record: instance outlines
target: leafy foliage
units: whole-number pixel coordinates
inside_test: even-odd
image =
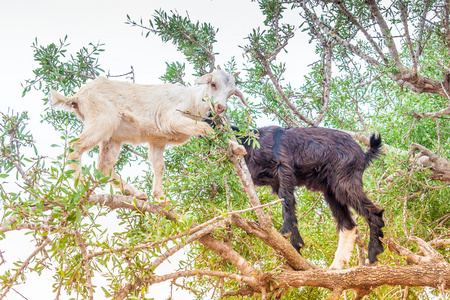
[[[153,19],[148,21],[148,26],[143,25],[142,18],[139,22],[133,21],[127,14],[127,23],[133,26],[141,27],[146,38],[151,33],[160,36],[163,42],[171,42],[176,45],[178,50],[184,54],[188,62],[192,63],[196,72],[194,75],[198,77],[206,73],[212,72],[214,68],[214,56],[213,45],[216,41],[215,36],[217,31],[214,27],[207,23],[191,22],[189,16],[183,17],[176,13],[170,15],[161,10],[155,12]]]
[[[447,240],[450,207],[448,184],[434,179],[436,165],[419,164],[425,153],[415,157],[413,145],[421,145],[445,160],[450,156],[446,89],[449,60],[448,19],[443,1],[398,1],[389,6],[373,1],[292,1],[258,0],[259,8],[266,18],[263,25],[248,34],[247,44],[241,47],[248,60],[242,67],[233,58],[224,66],[228,73],[244,70],[236,82],[253,100],[251,112],[233,104],[227,113],[230,122],[240,127],[245,137],[257,147],[253,130],[259,117],[271,118],[286,126],[320,125],[366,136],[376,130],[380,132],[386,145],[386,154],[365,171],[364,182],[369,197],[385,209],[385,237],[411,247],[410,236],[417,236],[426,241]],[[143,299],[151,285],[162,278],[155,275],[159,265],[179,249],[186,248],[186,257],[179,264],[179,270],[171,274],[172,285],[187,289],[198,298],[253,299],[243,282],[229,276],[242,272],[237,265],[201,243],[193,243],[195,226],[202,228],[218,225],[206,235],[222,243],[263,274],[279,274],[286,259],[281,253],[241,227],[221,222],[230,219],[230,212],[245,210],[238,214],[253,224],[258,218],[254,210],[248,210],[250,197],[244,190],[234,169],[228,140],[234,136],[227,123],[212,136],[191,139],[184,145],[165,150],[164,188],[173,206],[172,213],[166,209],[150,210],[110,189],[110,179],[92,166],[83,167],[86,183],[72,182],[72,171],[66,169],[67,142],[77,136],[82,125],[74,115],[48,108],[43,118],[61,134],[64,146],[55,161],[44,160],[34,147],[33,138],[26,130],[26,115],[2,114],[0,177],[2,204],[2,239],[7,238],[5,232],[23,229],[33,233],[37,251],[0,276],[4,296],[13,284],[25,282],[24,269],[41,274],[43,268],[52,268],[55,293],[69,293],[89,299],[94,291],[110,298],[124,294],[131,299]],[[167,13],[159,9],[146,25],[127,16],[127,23],[141,29],[146,38],[150,33],[160,36],[163,42],[171,42],[185,55],[186,62],[167,62],[166,73],[160,77],[164,82],[189,85],[184,79],[187,62],[193,66],[197,76],[211,71],[214,67],[217,29],[210,24],[195,22],[174,12]],[[70,55],[67,37],[54,44],[43,46],[33,43],[35,61],[39,62],[33,78],[24,83],[24,95],[33,88],[47,93],[51,87],[72,96],[86,81],[103,73],[98,59],[104,47],[92,44]],[[327,268],[332,261],[337,242],[333,219],[321,195],[299,188],[296,195],[300,231],[307,245],[301,254],[318,267]],[[290,62],[280,61],[278,54],[289,51],[290,42],[302,31],[306,32],[316,52],[309,73],[300,82],[288,82],[285,75]],[[151,180],[145,147],[124,145],[117,167],[119,171],[129,164],[134,168],[132,183],[150,195]],[[385,299],[400,295],[409,299],[420,299],[439,293],[420,287],[380,286],[367,299]],[[275,299],[317,299],[329,296],[331,291],[320,287],[304,286],[300,288],[284,288],[265,292]],[[404,258],[387,249],[380,257],[381,264],[388,266],[405,265]],[[281,204],[263,209],[272,216],[272,225],[279,230],[282,223]],[[368,230],[363,219],[358,219],[361,240],[356,248],[364,255]],[[256,192],[262,204],[277,200],[268,187],[259,187]],[[90,276],[103,273],[107,282],[99,288],[93,286]],[[300,16],[295,24],[285,23],[284,13],[295,10]],[[227,275],[189,277],[184,272],[223,272]],[[102,201],[95,201],[94,189],[109,192]],[[364,264],[355,251],[348,267]],[[11,180],[22,186],[18,192],[8,189]],[[402,19],[403,13],[408,15],[409,39]],[[386,32],[376,14],[377,10],[389,26]],[[439,246],[438,251],[447,259],[449,249]],[[113,199],[120,199],[119,209],[111,203]],[[22,153],[31,146],[34,153]],[[354,297],[348,290],[347,299]],[[139,164],[143,171],[135,172]]]

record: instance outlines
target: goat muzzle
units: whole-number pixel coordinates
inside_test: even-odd
[[[215,113],[218,114],[222,114],[226,109],[226,107],[225,106],[221,104],[217,104],[215,107]]]

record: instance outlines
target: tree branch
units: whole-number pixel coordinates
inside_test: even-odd
[[[400,1],[399,7],[403,24],[405,31],[406,41],[411,57],[413,64],[413,72],[417,74],[417,57],[415,56],[409,31],[408,20],[407,6],[406,5],[403,1]]]
[[[416,93],[430,93],[439,95],[448,98],[448,94],[443,87],[443,83],[448,84],[445,80],[443,82],[417,74],[414,70],[410,70],[401,63],[392,35],[391,35],[388,27],[379,10],[375,0],[367,0],[366,2],[377,20],[379,26],[393,60],[396,69],[388,72],[388,76],[394,81]],[[388,63],[384,63],[384,65],[364,52],[361,48],[340,37],[338,32],[330,30],[326,25],[320,22],[319,18],[310,11],[306,5],[306,1],[301,1],[299,4],[305,12],[308,21],[314,24],[323,31],[326,35],[331,37],[340,45],[372,66],[383,69],[387,68],[392,68]],[[416,52],[416,62],[421,54]]]
[[[443,23],[445,34],[445,38],[448,49],[448,54],[450,54],[450,24],[449,20],[450,10],[450,0],[445,0],[444,9],[445,12],[443,18]]]
[[[90,270],[89,260],[86,248],[82,235],[76,230],[75,231],[75,237],[77,241],[78,246],[79,246],[82,257],[83,262],[83,266],[85,270],[86,274],[87,288],[88,289],[89,299],[92,300],[94,299],[93,290],[92,279],[91,268]]]
[[[429,118],[427,117],[433,118],[443,116],[450,115],[450,106],[447,107],[436,112],[420,113],[419,113],[412,111],[410,114],[419,119],[424,118]]]
[[[342,12],[346,15],[355,26],[361,31],[372,46],[377,53],[381,57],[385,64],[388,64],[388,60],[384,54],[373,39],[372,38],[365,28],[360,24],[350,11],[349,12],[345,6],[343,1],[337,1],[337,3]]]
[[[187,40],[198,47],[203,51],[204,51],[210,60],[210,62],[211,60],[209,73],[213,72],[214,71],[215,63],[215,57],[212,52],[194,39],[193,40],[192,35],[189,34],[183,30],[179,30],[179,33]],[[161,23],[166,27],[167,31],[172,38],[176,36],[172,33],[174,29],[170,27],[168,23],[162,20],[161,19]],[[134,25],[152,32],[156,32],[154,29],[141,25],[134,23]]]
[[[375,18],[383,36],[387,47],[392,58],[394,62],[397,67],[403,67],[398,54],[398,51],[390,31],[389,27],[380,12],[375,0],[365,0],[365,2],[369,7],[372,14]]]
[[[212,232],[220,228],[225,228],[230,223],[227,221],[223,221],[215,224],[210,225],[199,230],[194,233],[189,235],[188,239],[184,242],[176,245],[171,248],[166,252],[160,255],[154,262],[149,265],[146,269],[155,268],[155,269],[170,257],[183,248],[191,243]]]
[[[424,32],[425,26],[426,16],[428,12],[431,0],[425,0],[424,10],[422,15],[421,22],[419,27],[418,36],[416,43],[416,47],[415,56],[417,62],[422,53],[423,48],[422,45],[422,39]]]
[[[323,96],[322,94],[323,102],[322,107],[317,117],[314,121],[314,126],[318,126],[320,124],[328,110],[329,101],[331,92],[332,70],[332,45],[325,41],[322,42],[324,49],[324,60],[323,69],[325,70],[324,79]]]
[[[260,239],[265,243],[274,249],[280,252],[290,265],[296,270],[301,270],[315,269],[319,268],[301,256],[284,237],[281,236],[273,227],[267,228],[263,228],[257,223],[248,221],[242,217],[238,215],[232,215],[231,220],[232,224],[241,228],[247,232],[254,235]]]
[[[261,55],[260,54],[259,58],[261,62],[264,66],[266,70],[268,75],[272,82],[278,94],[284,102],[294,114],[298,117],[303,121],[309,125],[313,125],[315,123],[307,117],[300,113],[297,109],[291,102],[284,92],[278,81],[275,77],[272,71],[270,63]]]
[[[156,275],[152,277],[148,280],[148,284],[152,285],[158,283],[183,277],[202,276],[207,276],[219,278],[226,278],[230,279],[247,284],[251,286],[258,286],[258,281],[254,278],[235,274],[226,272],[208,270],[196,269],[197,270],[181,271],[177,272],[160,276],[156,276]]]
[[[242,157],[234,156],[230,158],[235,168],[236,172],[242,183],[251,203],[252,207],[261,207],[256,209],[255,209],[258,219],[263,228],[271,228],[271,223],[270,218],[265,214],[261,206],[261,204],[257,194],[249,171],[244,159]]]
[[[177,217],[175,212],[166,210],[159,204],[155,204],[145,201],[139,200],[129,196],[121,195],[100,194],[98,195],[92,195],[86,200],[91,204],[97,204],[111,208],[113,210],[119,208],[125,208],[139,211],[143,213],[147,212],[150,213],[161,214],[167,219],[171,221],[177,221]]]
[[[363,289],[368,290],[384,285],[394,286],[398,285],[407,286],[428,286],[439,290],[443,284],[446,289],[450,287],[450,270],[449,265],[430,263],[419,266],[380,266],[372,267],[360,266],[344,270],[325,270],[317,269],[298,272],[294,271],[283,271],[279,274],[273,277],[273,282],[278,283],[272,285],[272,289],[277,289],[287,287],[299,288],[303,286],[323,287],[332,290],[345,290],[350,289],[359,290]]]
[[[446,181],[450,181],[450,162],[439,156],[425,147],[416,143],[412,143],[410,153],[414,153],[415,151],[419,151],[421,156],[417,161],[417,163],[425,167],[431,167],[433,174],[430,178],[434,180]]]
[[[341,38],[336,32],[332,31],[319,21],[319,19],[305,6],[307,5],[303,2],[298,3],[304,10],[309,21],[315,24],[319,28],[327,35],[334,39],[337,43],[346,48],[351,52],[358,56],[365,61],[371,65],[377,67],[381,67],[382,65],[380,62],[366,54],[357,46],[353,45],[347,41]]]

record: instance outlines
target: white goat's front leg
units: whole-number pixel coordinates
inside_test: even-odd
[[[163,191],[162,184],[163,171],[165,166],[163,154],[165,146],[149,144],[149,160],[151,164],[154,175],[153,184],[152,195],[157,201],[161,203],[165,203],[165,195]]]
[[[111,175],[111,178],[115,181],[119,183],[117,184],[113,182],[114,186],[121,189],[126,195],[129,195],[141,200],[146,200],[148,199],[147,195],[143,192],[138,190],[133,186],[124,180],[114,171],[114,167],[120,150],[121,144],[110,140],[111,141],[106,142],[102,142],[100,147],[100,151],[98,163],[98,170],[107,175]]]
[[[334,260],[329,269],[341,270],[344,264],[349,262],[350,260],[356,237],[356,226],[351,230],[346,230],[344,227],[339,233],[339,240],[338,247],[336,251]]]
[[[244,156],[248,153],[247,152],[245,148],[245,147],[239,144],[235,141],[231,140],[229,140],[233,154],[240,156]]]
[[[196,136],[203,135],[207,135],[214,132],[214,130],[206,123],[201,121],[197,121],[183,116],[179,116],[181,117],[175,121],[174,122],[171,126],[172,130],[180,134],[184,134],[188,136],[194,135]]]

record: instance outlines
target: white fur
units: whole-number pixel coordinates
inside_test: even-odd
[[[141,199],[147,199],[146,195],[139,191],[119,177],[113,170],[122,143],[138,144],[143,143],[149,143],[149,158],[154,174],[153,188],[152,195],[157,199],[165,198],[162,186],[162,175],[164,167],[163,154],[164,148],[169,144],[181,144],[185,142],[193,135],[206,134],[213,130],[204,122],[199,122],[187,117],[181,113],[187,111],[193,114],[203,116],[211,109],[219,115],[225,111],[228,98],[232,95],[237,95],[245,105],[243,94],[235,87],[234,77],[219,70],[199,78],[196,82],[201,85],[194,87],[188,87],[170,84],[160,85],[143,85],[109,80],[103,77],[98,78],[86,85],[73,97],[66,97],[52,90],[50,100],[51,106],[62,106],[71,109],[84,123],[83,131],[78,140],[70,145],[75,150],[69,154],[68,160],[78,160],[80,164],[72,164],[70,168],[76,170],[75,178],[80,177],[82,153],[100,143],[100,152],[98,166],[99,170],[107,175],[112,172],[113,179],[119,182],[118,186],[126,193]]]
[[[350,260],[356,237],[356,226],[351,230],[342,229],[339,233],[339,240],[338,247],[335,254],[335,257],[331,266],[330,265],[330,269],[334,269],[339,270],[344,266],[344,264],[349,262]]]

